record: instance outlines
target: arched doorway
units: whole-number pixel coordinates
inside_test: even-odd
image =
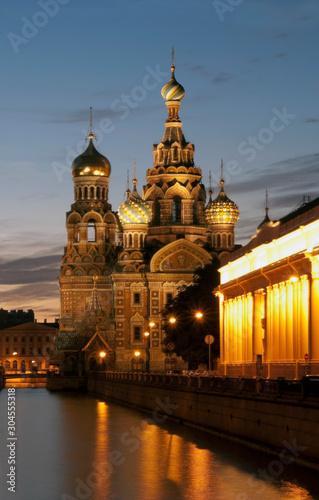
[[[140,358],[133,357],[132,361],[131,362],[131,370],[134,371],[143,371],[144,369],[144,360]]]

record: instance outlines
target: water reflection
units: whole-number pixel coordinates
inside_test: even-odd
[[[316,473],[302,468],[295,464],[285,465],[280,474],[261,479],[258,471],[266,471],[274,458],[218,439],[208,434],[167,421],[157,426],[148,415],[111,403],[107,403],[90,395],[68,394],[51,394],[41,389],[21,389],[17,391],[18,463],[18,480],[15,500],[172,500],[315,500],[319,499],[319,488],[316,481]],[[0,498],[9,499],[4,477],[8,466],[5,451],[7,430],[5,416],[7,392],[0,391],[0,467],[1,473]]]

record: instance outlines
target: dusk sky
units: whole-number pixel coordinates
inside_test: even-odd
[[[181,105],[180,114],[186,139],[195,145],[195,162],[202,170],[204,184],[208,187],[209,170],[212,170],[214,198],[219,191],[220,161],[223,157],[227,195],[239,205],[240,219],[236,226],[236,243],[247,244],[263,217],[265,189],[269,192],[270,219],[276,220],[289,212],[301,202],[304,195],[318,197],[319,175],[319,4],[318,0],[48,0],[12,0],[1,5],[1,155],[0,162],[1,182],[0,307],[7,309],[34,309],[38,321],[59,317],[59,291],[57,279],[63,248],[66,243],[65,215],[74,199],[70,163],[83,149],[89,123],[89,107],[93,107],[94,131],[98,138],[97,149],[108,158],[112,166],[109,201],[115,211],[124,199],[127,169],[131,169],[136,157],[139,193],[144,183],[146,171],[153,163],[152,145],[162,139],[167,112],[160,90],[170,77],[171,49],[175,48],[176,79],[184,86],[186,93]]]

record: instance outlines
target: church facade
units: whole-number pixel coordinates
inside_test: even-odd
[[[74,184],[74,201],[66,218],[67,240],[60,273],[61,311],[60,330],[57,336],[58,360],[62,373],[83,373],[99,366],[118,370],[149,369],[153,371],[165,371],[171,361],[162,349],[161,309],[176,296],[180,287],[190,283],[196,268],[205,266],[214,257],[229,254],[234,248],[234,228],[239,215],[238,206],[225,195],[223,176],[221,175],[220,191],[216,199],[212,200],[212,191],[210,187],[208,204],[206,200],[206,189],[202,182],[202,171],[194,163],[194,145],[185,140],[179,110],[185,90],[175,79],[175,68],[173,63],[171,80],[161,89],[168,113],[162,141],[153,146],[154,164],[146,173],[146,182],[140,195],[137,190],[135,167],[132,190],[127,187],[127,197],[117,212],[113,211],[108,199],[108,188],[111,181],[111,165],[108,159],[96,150],[91,126],[88,148],[71,164]]]

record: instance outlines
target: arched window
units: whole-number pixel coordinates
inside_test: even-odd
[[[229,234],[228,237],[228,247],[231,247],[232,245],[231,234]]]
[[[90,242],[95,242],[96,240],[96,230],[95,221],[89,221],[88,225],[87,236],[87,241]]]
[[[94,196],[94,187],[90,187],[90,197],[93,198]]]
[[[138,248],[138,235],[136,232],[134,235],[134,248]]]
[[[87,199],[88,197],[88,189],[86,186],[84,189],[84,199]]]
[[[197,223],[198,222],[197,219],[197,203],[196,200],[193,204],[193,223]]]
[[[158,198],[156,198],[154,204],[154,224],[160,224],[160,204]]]
[[[222,248],[226,248],[226,234],[223,234],[222,237]]]
[[[140,248],[143,248],[144,244],[144,243],[143,239],[144,241],[143,234],[140,234],[140,246],[139,244]]]
[[[100,187],[97,187],[96,190],[96,197],[99,198],[100,198]]]
[[[129,234],[129,247],[132,247],[132,234]]]
[[[221,238],[219,233],[217,236],[217,248],[220,248],[221,244]]]
[[[102,191],[102,199],[105,199],[105,189],[103,186]]]
[[[178,196],[174,196],[173,201],[172,221],[173,223],[177,223],[181,222],[181,198]]]
[[[76,233],[76,242],[79,242],[80,240],[80,233],[78,230]]]

